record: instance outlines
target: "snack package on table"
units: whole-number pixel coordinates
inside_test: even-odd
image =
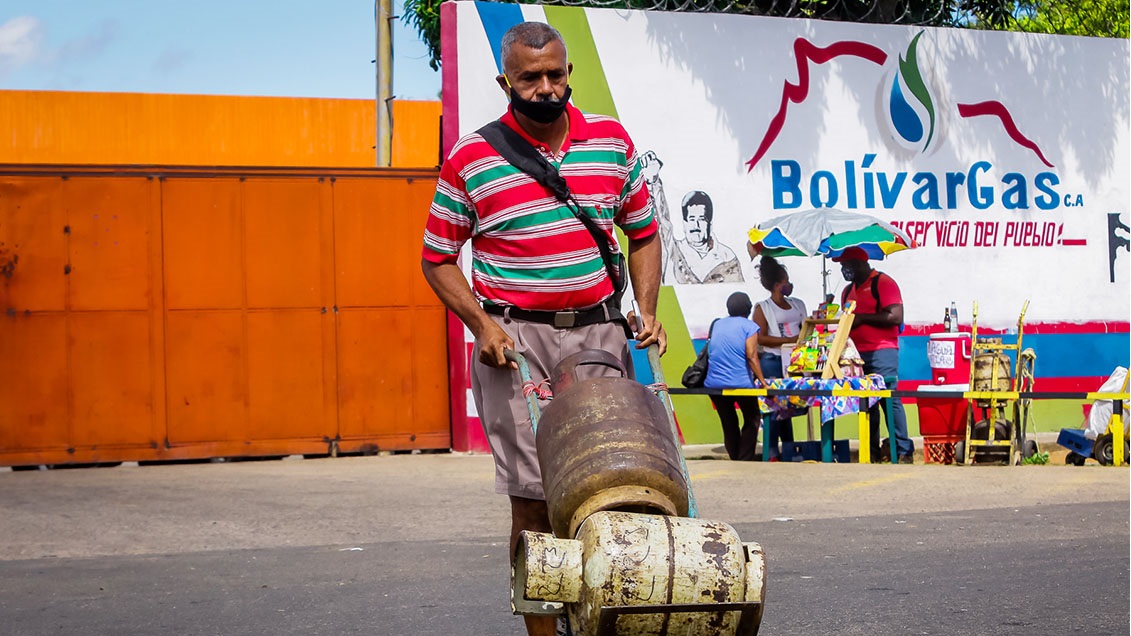
[[[787,371],[792,374],[798,374],[804,372],[804,360],[807,347],[802,346],[796,347],[791,350]]]

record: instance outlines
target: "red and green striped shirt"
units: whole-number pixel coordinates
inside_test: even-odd
[[[531,310],[567,310],[594,306],[614,292],[598,248],[587,228],[547,189],[503,159],[481,136],[473,132],[459,140],[442,166],[424,237],[423,259],[436,263],[454,263],[464,242],[471,241],[473,293],[482,302]],[[548,147],[525,134],[510,111],[500,119],[542,152],[561,173],[585,212],[607,233],[611,249],[620,251],[613,234],[614,222],[631,239],[643,239],[658,231],[634,146],[620,123],[610,117],[586,114],[568,104],[569,134],[557,157],[550,156]]]

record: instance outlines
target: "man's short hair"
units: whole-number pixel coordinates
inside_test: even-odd
[[[690,192],[685,195],[682,201],[682,214],[683,220],[687,220],[689,206],[704,206],[704,216],[709,223],[713,220],[713,205],[711,199],[705,192],[696,190]]]
[[[500,48],[500,59],[505,68],[505,63],[512,47],[515,43],[534,49],[542,49],[551,41],[556,40],[562,43],[564,49],[566,44],[559,31],[546,23],[538,22],[522,22],[510,28],[503,36]]]

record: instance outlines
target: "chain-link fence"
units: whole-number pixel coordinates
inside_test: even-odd
[[[726,13],[783,17],[808,18],[859,22],[920,25],[941,25],[954,23],[957,12],[954,0],[691,0],[520,0],[524,3],[535,4],[674,11]]]
[[[864,23],[963,27],[1093,36],[1127,38],[1129,33],[1128,0],[502,0],[519,3],[630,9],[741,14],[778,17],[805,18]],[[433,68],[438,68],[439,52],[439,6],[444,0],[404,0],[406,22],[414,25],[429,48]]]

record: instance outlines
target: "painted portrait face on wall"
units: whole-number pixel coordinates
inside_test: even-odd
[[[690,244],[698,246],[706,244],[709,240],[711,236],[711,220],[705,205],[689,205],[684,220],[684,231],[686,239]]]

